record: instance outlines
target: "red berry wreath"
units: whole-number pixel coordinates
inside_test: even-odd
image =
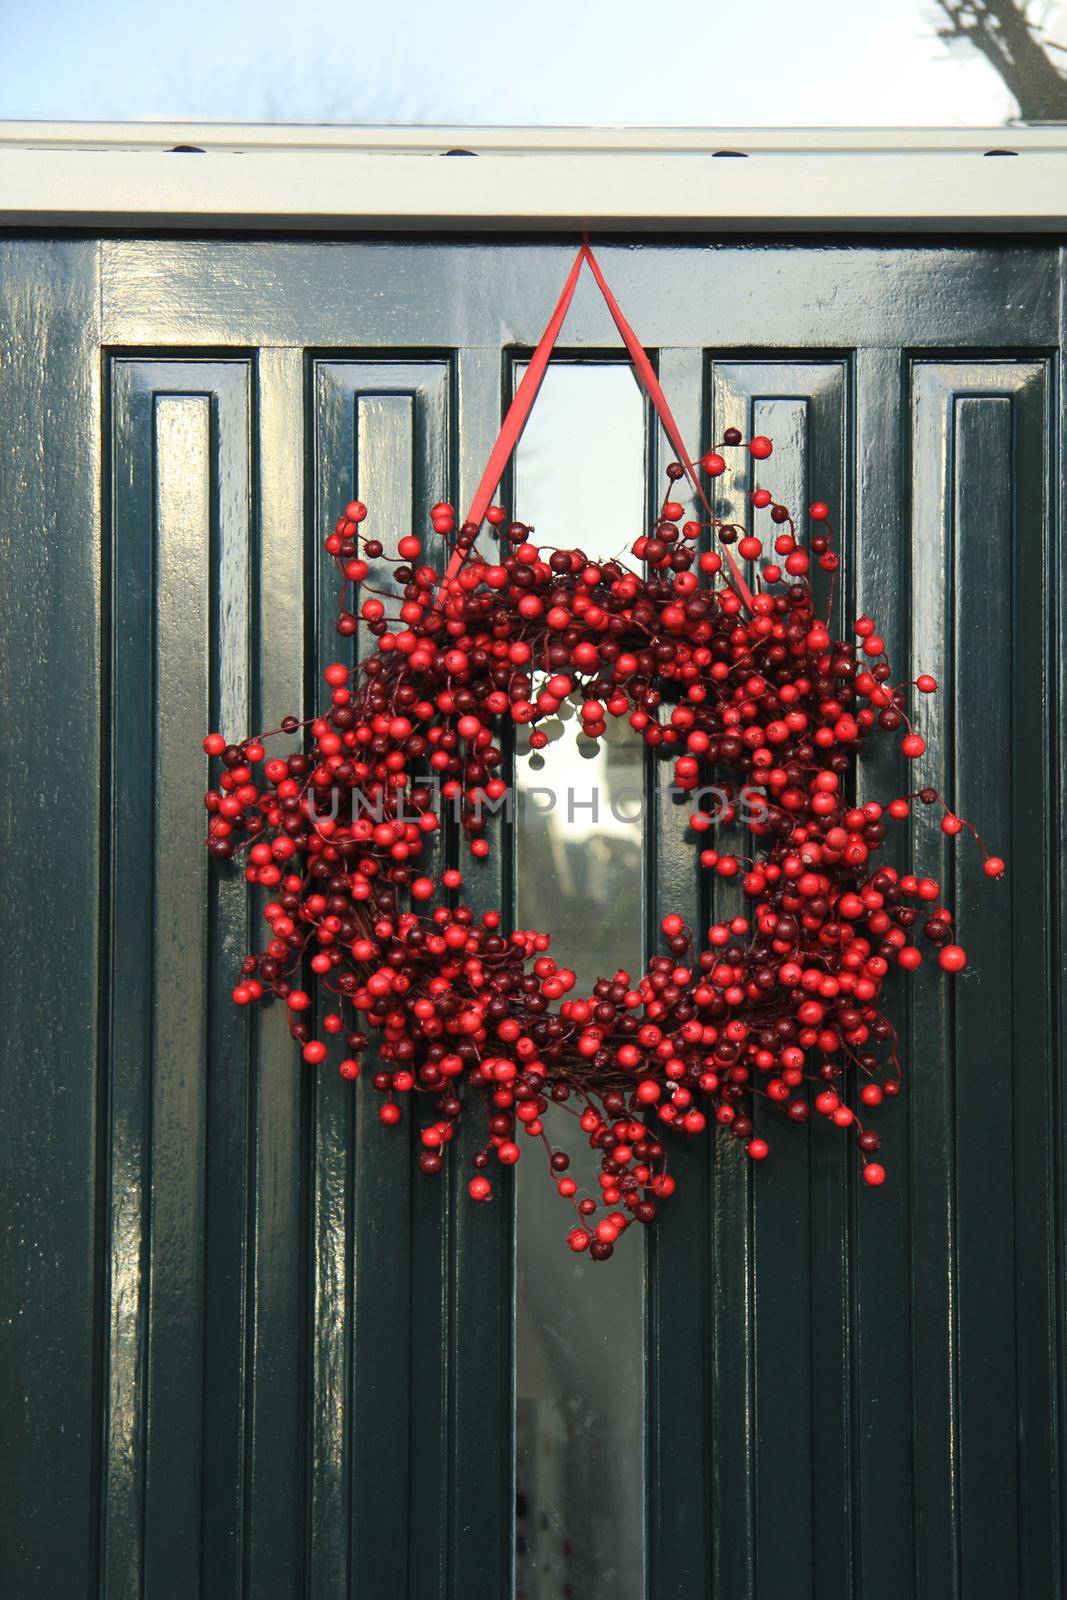
[[[367,562],[384,551],[361,531],[367,508],[353,501],[325,542],[344,580],[338,631],[350,636],[358,622],[345,603],[348,585],[361,586],[358,614],[377,647],[359,667],[327,666],[330,708],[306,725],[302,749],[268,759],[260,737],[235,745],[212,733],[204,742],[223,770],[206,799],[212,856],[244,859],[246,880],[269,889],[267,949],[245,959],[234,999],[241,1005],[276,995],[307,1063],[318,1067],[336,1041],[342,1077],[355,1079],[371,1039],[381,1121],[399,1123],[404,1102],[421,1097],[421,1170],[437,1174],[463,1109],[486,1118],[469,1193],[478,1202],[491,1198],[490,1168],[519,1161],[522,1133],[543,1148],[559,1193],[575,1212],[569,1245],[604,1260],[632,1222],[649,1223],[675,1183],[667,1168],[671,1138],[701,1133],[710,1117],[762,1161],[769,1146],[752,1132],[753,1096],[778,1104],[787,1122],[804,1123],[814,1113],[856,1136],[868,1185],[883,1183],[877,1136],[860,1119],[899,1091],[895,1032],[879,1004],[892,969],[915,970],[923,958],[910,937],[918,927],[949,974],[966,965],[937,883],[876,864],[889,821],[907,818],[913,800],[940,805],[946,835],[970,828],[931,790],[857,808],[848,799],[849,781],[867,737],[902,730],[905,756],[923,755],[872,620],[858,619],[855,643],[834,639],[815,606],[810,570],[836,571],[827,506],[811,504],[807,540],[762,487],[750,499],[771,524],[773,559],[765,559],[764,538],[714,519],[686,520],[675,486],[692,464],[682,458],[655,526],[632,547],[644,571],[534,544],[526,527],[489,508],[504,554],[477,553],[478,514],[461,526],[445,577],[424,563],[418,537],[400,538],[394,568],[399,595],[370,592]],[[649,748],[673,761],[673,783],[695,798],[691,825],[702,843],[713,821],[699,786],[714,781],[730,816],[744,795],[752,854],[701,848],[700,866],[741,883],[749,913],[712,926],[701,944],[677,914],[662,918],[663,948],[639,978],[621,971],[578,996],[573,973],[552,960],[548,933],[506,929],[500,910],[477,915],[462,902],[460,870],[429,876],[419,862],[442,823],[434,793],[453,807],[473,855],[490,852],[484,803],[503,794],[506,728],[526,724],[533,749],[548,741],[537,725],[574,697],[589,739],[624,715]],[[582,1194],[543,1124],[551,1103],[574,1116],[600,1160],[599,1195]],[[713,479],[742,437],[732,428],[700,464]],[[437,534],[455,533],[454,511],[442,503],[430,515]],[[753,594],[733,561],[731,546],[761,572]],[[714,529],[734,577],[722,584],[724,554],[698,545]],[[746,447],[757,462],[771,455],[771,441],[755,436]],[[314,1035],[311,982],[328,1004]],[[985,872],[997,878],[1004,863],[987,854]]]

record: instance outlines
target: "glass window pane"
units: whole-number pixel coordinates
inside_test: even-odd
[[[186,119],[269,122],[582,126],[996,126],[1015,120],[1067,121],[1067,7],[1059,0],[867,0],[765,1],[756,15],[705,0],[665,0],[655,8],[620,7],[611,0],[543,0],[538,6],[501,7],[492,0],[461,0],[459,7],[412,0],[401,11],[356,0],[320,0],[314,7],[290,5],[289,0],[194,0],[145,6],[142,0],[48,0],[39,5],[7,5],[0,68],[0,117],[49,119]]]
[[[564,1239],[579,1217],[556,1193],[542,1153],[530,1141],[517,1170],[517,1600],[640,1600],[643,1590],[644,1324],[643,1229],[630,1230],[609,1262],[599,1263],[569,1253]],[[589,994],[595,981],[622,966],[636,974],[643,959],[642,750],[626,720],[609,719],[609,734],[600,744],[576,738],[576,717],[571,713],[543,753],[520,749],[516,777],[518,800],[516,924],[553,933],[552,955],[577,971],[576,994]],[[517,457],[515,511],[546,544],[577,545],[594,557],[623,553],[644,524],[644,406],[629,366],[560,364],[550,368]],[[597,1193],[598,1162],[568,1109],[554,1106],[543,1120],[553,1148],[566,1144],[581,1192]]]

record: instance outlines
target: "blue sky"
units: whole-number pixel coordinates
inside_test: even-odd
[[[937,38],[938,10],[934,0],[764,0],[754,7],[723,0],[614,0],[512,0],[405,0],[402,5],[359,0],[37,0],[1,0],[0,118],[438,122],[495,124],[832,125],[958,125],[1003,123],[1015,106],[993,70],[965,43],[950,48]],[[1031,11],[1065,39],[1064,5],[1041,2]]]

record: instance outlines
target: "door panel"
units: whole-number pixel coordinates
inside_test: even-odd
[[[464,1197],[474,1118],[440,1181],[420,1177],[409,1132],[379,1129],[372,1092],[300,1067],[279,1016],[244,1016],[228,1003],[234,968],[257,931],[241,880],[208,870],[201,841],[202,731],[268,727],[317,703],[323,663],[337,657],[335,575],[320,542],[339,505],[357,493],[391,539],[441,497],[468,500],[497,430],[513,365],[538,337],[573,251],[541,242],[25,241],[0,245],[0,303],[7,365],[0,481],[8,543],[3,691],[16,932],[10,941],[3,1097],[8,1277],[23,1311],[2,1330],[8,1460],[18,1463],[5,1528],[5,1595],[275,1600],[501,1600],[512,1593],[513,1228],[510,1198],[475,1208]],[[1004,883],[988,884],[975,848],[945,849],[935,813],[919,808],[913,864],[947,881],[974,969],[952,989],[923,972],[897,1001],[908,1092],[880,1121],[890,1183],[858,1194],[851,1146],[819,1127],[778,1131],[757,1175],[734,1147],[680,1149],[679,1187],[646,1245],[646,1576],[633,1589],[650,1600],[894,1600],[931,1594],[1043,1600],[1061,1591],[1062,1110],[1058,1023],[1060,705],[1058,480],[1062,258],[1051,245],[607,245],[601,259],[694,447],[731,424],[773,435],[779,448],[760,478],[796,505],[816,493],[841,510],[837,616],[872,611],[902,677],[933,671],[943,691],[918,709],[932,751],[923,771],[1010,862]],[[683,808],[660,796],[646,849],[648,933],[668,907],[700,924],[733,902],[697,881]],[[583,285],[564,333],[568,359],[618,352],[608,313]],[[475,905],[512,904],[511,851],[464,870]],[[879,753],[859,781],[881,795],[909,781],[893,751]],[[745,473],[718,482],[722,514],[745,518]],[[42,730],[69,758],[42,768]],[[651,429],[650,472],[669,458]],[[68,807],[72,770],[86,797]]]
[[[1053,1385],[1048,1264],[1053,1258],[1050,1078],[1039,1069],[1050,1029],[1048,1006],[1046,803],[1047,772],[1035,707],[1042,702],[1047,660],[1049,378],[1046,361],[939,360],[913,363],[912,670],[920,659],[952,692],[923,705],[918,725],[932,745],[931,778],[959,810],[1011,845],[1013,893],[991,897],[932,826],[918,836],[917,865],[946,883],[966,931],[974,967],[970,981],[955,988],[918,983],[912,992],[911,1103],[912,1226],[915,1320],[917,1491],[921,1502],[959,1519],[959,1553],[936,1539],[929,1555],[949,1582],[956,1559],[963,1590],[981,1583],[1008,1593],[1026,1552],[1035,1593],[1055,1592],[1051,1542],[1053,1442],[1047,1406],[1032,1411],[1025,1450],[1020,1454],[1012,1422]],[[945,1459],[953,1462],[954,1506],[946,1497]]]
[[[104,1268],[97,1235],[95,1130],[100,1081],[97,1024],[100,882],[100,700],[101,678],[99,247],[94,241],[13,241],[0,240],[0,416],[0,489],[4,544],[0,588],[5,622],[0,657],[0,690],[7,732],[3,742],[4,840],[8,859],[22,858],[9,890],[8,956],[0,966],[5,1024],[0,1068],[3,1108],[0,1118],[3,1314],[0,1318],[0,1427],[5,1443],[0,1578],[9,1592],[85,1594],[92,1579],[100,1498],[91,1489],[101,1460],[96,1352],[97,1305]],[[66,781],[41,767],[42,730],[58,729],[70,770],[77,773],[78,803],[69,805]]]
[[[198,762],[189,759],[200,724],[246,718],[250,709],[252,522],[252,362],[119,360],[110,364],[112,577],[110,769],[113,805],[110,834],[105,1019],[109,1073],[106,1133],[108,1246],[103,1580],[107,1593],[136,1596],[142,1571],[147,1590],[197,1592],[202,1552],[224,1574],[231,1565],[239,1518],[249,1306],[245,1282],[251,1248],[247,1135],[258,1091],[248,1031],[225,998],[249,939],[249,915],[241,881],[200,870],[203,784]],[[212,1515],[202,1520],[201,1473],[212,1483]]]
[[[755,1122],[774,1150],[775,1180],[765,1186],[740,1147],[723,1151],[714,1172],[719,1304],[712,1339],[728,1349],[736,1343],[731,1330],[740,1325],[750,1328],[750,1353],[743,1372],[738,1361],[724,1371],[719,1403],[723,1415],[739,1414],[734,1395],[748,1391],[752,1418],[736,1447],[748,1479],[745,1505],[760,1585],[770,1594],[788,1592],[799,1571],[812,1571],[816,1592],[843,1592],[845,1547],[822,1539],[816,1499],[845,1503],[848,1492],[847,1420],[839,1398],[848,1340],[847,1262],[843,1249],[850,1161],[811,1124],[790,1138],[770,1106],[757,1105]],[[792,508],[821,497],[836,508],[848,505],[848,366],[844,360],[709,361],[715,436],[732,426],[773,438],[776,452],[758,480]],[[723,517],[751,526],[751,473],[734,470],[723,476]],[[744,911],[744,898],[738,887],[729,885],[715,916]],[[776,1532],[764,1534],[757,1508],[779,1506]],[[840,593],[849,571],[843,562],[834,610],[841,621]],[[838,530],[843,552],[847,549],[847,511]],[[733,1522],[727,1503],[719,1514]]]
[[[344,1082],[331,1073],[312,1082],[312,1219],[315,1337],[311,1347],[312,1592],[345,1593],[349,1572],[374,1573],[382,1594],[434,1593],[442,1561],[446,1486],[447,1311],[444,1295],[453,1244],[442,1186],[420,1182],[410,1138],[383,1138],[373,1097],[353,1097]],[[337,573],[321,542],[341,506],[356,495],[366,498],[390,538],[415,525],[416,510],[445,495],[451,474],[450,369],[444,360],[414,363],[314,360],[310,366],[314,540],[306,552],[314,564],[315,626],[308,663],[353,657],[336,634]],[[408,1483],[407,1452],[386,1443],[392,1438],[417,1442]],[[410,1518],[411,1544],[386,1536]],[[376,586],[393,587],[384,561],[371,576]],[[317,671],[306,684],[310,703],[322,678]],[[399,1270],[398,1250],[411,1252],[406,1272]]]

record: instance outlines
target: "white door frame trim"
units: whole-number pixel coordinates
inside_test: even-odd
[[[211,124],[101,124],[0,122],[0,228],[295,230],[573,231],[585,226],[599,233],[674,230],[684,232],[1057,232],[1067,227],[1067,127],[896,130],[732,129],[549,129],[262,126]]]

